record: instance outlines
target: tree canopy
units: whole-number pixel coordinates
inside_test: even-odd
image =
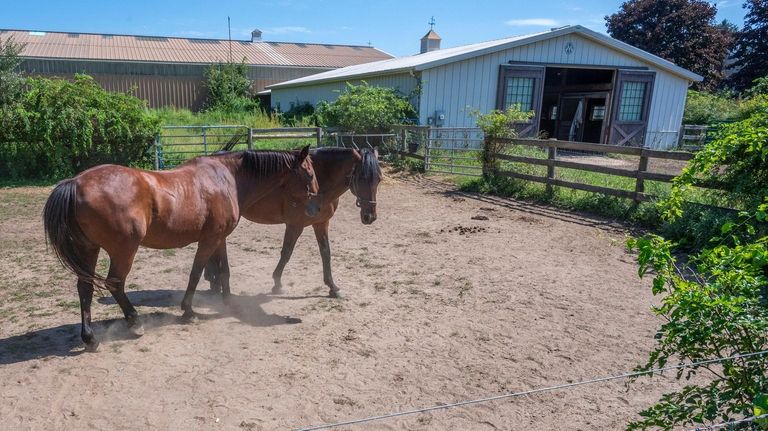
[[[747,12],[745,17],[744,26],[737,34],[736,45],[733,55],[735,61],[732,66],[736,71],[731,78],[732,85],[738,90],[750,89],[756,79],[768,76],[768,1],[762,0],[748,0],[743,4]]]
[[[607,31],[612,37],[671,61],[680,66],[703,76],[705,82],[698,84],[698,88],[708,89],[714,88],[723,76],[724,62],[732,42],[732,37],[728,25],[715,24],[716,7],[708,2],[701,0],[628,0],[622,4],[619,11],[606,17]]]

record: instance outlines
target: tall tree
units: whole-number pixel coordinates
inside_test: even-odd
[[[768,76],[768,0],[747,0],[743,6],[747,11],[743,29],[738,33],[734,55],[735,62],[732,66],[736,71],[731,78],[731,83],[736,89],[741,90],[750,88],[755,80],[762,77]]]
[[[628,0],[622,4],[619,11],[612,15],[606,16],[607,30],[612,37],[671,61],[680,66],[703,76],[705,81],[697,86],[706,89],[713,88],[723,77],[724,64],[732,39],[721,25],[715,24],[716,7],[704,0]]]
[[[16,43],[12,37],[4,41],[0,38],[0,108],[14,100],[21,94],[22,78],[17,68],[22,62],[20,55],[24,48],[23,44]]]

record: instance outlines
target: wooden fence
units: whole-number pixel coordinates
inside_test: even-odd
[[[682,151],[665,151],[642,148],[567,141],[534,139],[522,139],[495,139],[490,147],[496,148],[514,145],[536,147],[546,150],[547,158],[540,158],[502,153],[493,154],[490,159],[547,167],[546,175],[540,176],[502,169],[497,170],[489,166],[482,167],[484,173],[493,170],[492,174],[545,184],[551,193],[553,186],[563,187],[631,199],[639,202],[649,200],[655,196],[645,193],[645,181],[671,182],[676,175],[648,171],[649,160],[656,159],[687,161],[694,157],[693,153]],[[569,181],[557,178],[557,168],[563,168],[635,179],[634,190],[626,190]],[[615,167],[569,160],[558,159],[558,150],[589,152],[604,154],[620,154],[640,157],[635,169]],[[423,155],[405,151],[400,153],[406,156],[424,160],[426,155],[425,164],[429,162],[429,146]]]
[[[498,175],[537,182],[546,184],[549,191],[554,186],[564,187],[632,199],[639,202],[649,200],[654,197],[645,193],[645,180],[665,182],[671,182],[675,175],[660,173],[648,172],[649,159],[655,158],[659,159],[688,161],[694,157],[694,153],[678,151],[664,151],[641,148],[566,141],[530,139],[496,139],[494,143],[530,146],[546,149],[548,158],[544,159],[504,154],[495,154],[496,159],[520,163],[529,164],[548,167],[546,176],[537,176],[502,170],[495,173]],[[567,181],[556,178],[556,171],[558,167],[631,178],[635,179],[635,191],[624,190]],[[608,154],[618,154],[639,156],[639,161],[636,169],[619,168],[557,159],[558,149],[594,152]]]

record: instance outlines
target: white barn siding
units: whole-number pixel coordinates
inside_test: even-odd
[[[647,67],[656,73],[645,146],[660,148],[673,146],[676,142],[678,128],[682,118],[687,88],[687,80],[649,66],[647,63],[575,34],[571,34],[436,67],[422,72],[422,92],[420,98],[420,124],[427,124],[427,119],[437,110],[445,111],[445,125],[453,127],[474,127],[476,121],[468,114],[473,107],[486,112],[496,107],[499,66],[510,61],[519,62],[586,65],[617,67]],[[564,51],[564,45],[570,41],[576,49],[568,56]]]
[[[290,110],[291,104],[302,104],[307,102],[314,106],[319,102],[324,100],[330,102],[334,101],[346,89],[346,82],[340,81],[338,82],[322,83],[298,87],[282,88],[274,88],[271,92],[271,103],[273,108],[278,108],[284,111]],[[397,74],[366,78],[362,80],[354,80],[348,81],[354,85],[358,85],[365,81],[371,86],[392,88],[397,90],[406,95],[410,94],[417,86],[419,80],[408,73]]]

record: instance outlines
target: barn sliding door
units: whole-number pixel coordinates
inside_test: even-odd
[[[504,110],[511,106],[516,105],[523,111],[533,111],[535,115],[532,120],[519,123],[516,127],[519,137],[528,137],[535,136],[538,132],[545,73],[545,66],[511,66],[501,65],[499,75],[499,82],[497,96],[497,109]]]
[[[618,70],[613,88],[613,100],[608,144],[639,147],[643,146],[648,123],[651,99],[655,77],[655,72],[628,70]]]

